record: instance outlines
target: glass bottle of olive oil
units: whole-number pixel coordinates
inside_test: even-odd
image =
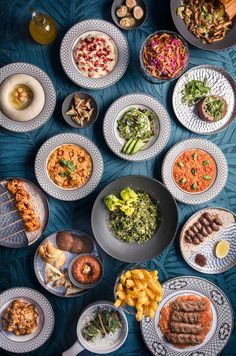
[[[32,37],[37,43],[41,44],[46,45],[54,41],[57,35],[57,26],[54,20],[48,15],[40,12],[34,11],[33,10],[32,17],[32,18],[29,24],[29,31]]]

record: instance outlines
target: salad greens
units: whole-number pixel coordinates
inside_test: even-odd
[[[182,102],[190,107],[191,106],[203,99],[210,90],[211,88],[206,85],[207,82],[206,77],[203,81],[199,80],[192,80],[187,83],[186,83],[184,88],[181,92],[182,96]]]
[[[113,195],[108,195],[105,199],[105,203],[110,211],[109,227],[114,235],[121,240],[128,243],[134,242],[139,243],[143,243],[151,239],[157,227],[158,221],[158,208],[157,204],[148,193],[140,192],[136,192],[129,188],[127,188],[121,191],[120,195],[123,199],[120,199]]]
[[[217,121],[222,119],[224,115],[225,109],[225,102],[223,99],[215,97],[216,96],[209,96],[206,100],[206,102],[204,108],[206,112],[214,118],[214,121]]]
[[[139,109],[132,107],[117,121],[118,126],[118,130],[121,137],[126,141],[123,147],[122,146],[122,151],[124,154],[133,155],[140,151],[146,144],[150,138],[154,136],[154,123],[157,119],[157,115],[152,112],[152,111],[144,109]]]
[[[99,334],[103,337],[107,336],[109,333],[113,333],[117,330],[123,327],[119,319],[118,314],[117,312],[113,311],[104,310],[102,311],[98,311],[95,316],[93,320],[92,320],[82,329],[82,333],[85,339],[89,341],[94,341]]]

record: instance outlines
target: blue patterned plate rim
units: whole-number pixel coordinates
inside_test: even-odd
[[[40,68],[36,66],[26,62],[16,62],[14,63],[8,64],[0,68],[0,82],[1,82],[11,75],[24,73],[25,74],[30,75],[39,81],[43,88],[45,93],[45,101],[44,106],[42,110],[36,117],[29,121],[20,122],[10,119],[6,116],[0,111],[0,125],[6,129],[11,131],[18,132],[27,132],[32,131],[39,128],[45,124],[49,120],[53,113],[55,108],[56,102],[56,92],[52,82],[48,75]]]
[[[201,204],[211,200],[217,196],[223,189],[227,181],[228,175],[228,166],[227,161],[223,153],[219,147],[214,143],[210,141],[205,139],[192,138],[180,141],[173,145],[166,154],[163,161],[162,165],[161,170],[162,179],[165,185],[169,190],[176,200],[186,204],[193,204],[191,205]],[[179,188],[175,182],[173,177],[172,170],[173,163],[180,154],[185,151],[193,148],[197,148],[207,152],[212,156],[215,161],[217,168],[217,175],[215,180],[213,184],[205,191],[198,193],[189,193]]]
[[[21,353],[23,354],[35,350],[44,344],[52,334],[54,328],[55,320],[53,309],[50,303],[46,297],[38,291],[31,288],[25,287],[15,287],[3,291],[0,295],[0,307],[7,303],[11,300],[18,299],[25,299],[29,300],[32,304],[37,305],[42,310],[43,314],[42,326],[40,331],[31,339],[27,341],[15,341],[10,339],[5,336],[0,331],[0,347],[7,351],[17,353]]]
[[[163,306],[168,303],[167,296],[169,300],[175,296],[183,294],[198,293],[206,296],[209,298],[215,309],[216,323],[216,328],[214,333],[210,339],[201,346],[201,344],[197,345],[199,347],[192,350],[178,349],[166,341],[161,331],[160,332],[163,339],[161,339],[157,331],[157,325],[159,321],[159,314],[160,306],[157,310],[153,319],[146,317],[143,318],[140,324],[141,332],[144,342],[152,354],[156,356],[207,356],[218,355],[226,345],[228,343],[234,327],[234,318],[232,306],[226,294],[214,283],[202,277],[190,276],[179,276],[165,281],[162,285],[164,292],[163,300],[160,304]],[[216,353],[211,349],[216,347],[216,342],[218,343]],[[223,310],[219,310],[222,305]],[[180,290],[184,293],[179,293]]]
[[[123,95],[118,98],[110,105],[105,114],[103,124],[103,132],[105,140],[108,146],[114,154],[125,160],[135,162],[140,162],[145,161],[154,157],[160,153],[164,148],[167,144],[171,133],[171,124],[168,112],[165,108],[155,97],[145,93],[135,92],[131,94],[127,94]],[[122,153],[121,150],[122,146],[116,137],[115,132],[115,126],[117,123],[117,117],[120,112],[133,106],[139,106],[137,105],[143,106],[148,108],[156,114],[158,118],[159,132],[155,140],[151,145],[134,155],[127,155]],[[151,137],[150,141],[153,139]]]
[[[60,58],[63,69],[67,76],[76,84],[84,88],[96,90],[97,89],[103,89],[112,85],[118,81],[125,73],[128,66],[130,56],[128,42],[125,36],[118,27],[107,21],[95,18],[87,20],[81,21],[76,24],[69,29],[63,38],[60,48]],[[83,75],[76,67],[73,58],[73,47],[76,40],[84,33],[90,32],[94,31],[103,32],[112,38],[118,50],[118,59],[115,68],[106,76],[99,78],[90,78]]]
[[[81,199],[90,194],[98,185],[102,177],[104,168],[103,163],[103,159],[100,151],[93,141],[83,135],[71,133],[67,132],[69,133],[60,134],[53,136],[43,143],[43,144],[38,151],[35,160],[35,174],[39,184],[48,194],[57,199],[67,201],[72,201]],[[46,169],[46,165],[49,154],[57,147],[64,144],[74,144],[79,146],[86,150],[91,157],[93,165],[92,173],[89,179],[81,188],[69,189],[64,189],[57,186],[49,179]]]

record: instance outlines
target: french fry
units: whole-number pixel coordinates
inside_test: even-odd
[[[136,315],[136,320],[139,321],[142,319],[143,315],[153,318],[158,307],[158,302],[162,301],[163,294],[163,290],[161,285],[158,279],[158,271],[150,271],[143,269],[133,269],[126,272],[122,274],[119,282],[116,288],[116,293],[117,299],[115,303],[115,307],[124,306],[127,304],[132,307],[136,307],[137,312]]]
[[[122,301],[119,299],[117,299],[114,304],[114,305],[117,309],[121,304]]]

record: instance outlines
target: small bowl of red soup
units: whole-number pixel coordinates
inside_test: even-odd
[[[211,187],[215,181],[217,173],[216,163],[212,156],[207,152],[203,150],[199,149],[191,149],[183,152],[177,157],[173,165],[173,177],[175,182],[179,188],[186,192],[191,193],[200,193],[205,191]]]
[[[94,255],[85,253],[75,257],[70,263],[68,271],[69,277],[72,283],[79,288],[88,289],[92,288],[96,286],[101,282],[103,275],[103,267],[101,261],[96,257]]]

